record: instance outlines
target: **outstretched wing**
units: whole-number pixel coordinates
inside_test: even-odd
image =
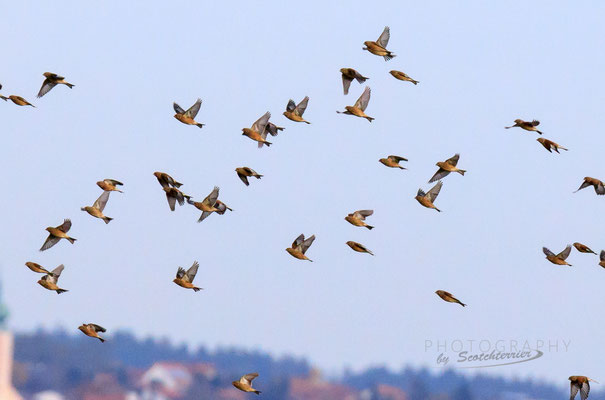
[[[445,170],[441,168],[438,169],[438,170],[428,182],[431,183],[440,180],[449,174],[450,172]]]
[[[286,109],[286,111],[291,111],[295,109],[296,107],[296,102],[295,104],[294,100],[290,99],[288,102]]]
[[[372,215],[373,214],[373,210],[358,210],[354,212],[354,215],[363,220],[367,217]]]
[[[98,209],[102,212],[104,209],[106,205],[109,198],[110,192],[111,191],[104,191],[98,199],[94,202],[93,207]]]
[[[178,267],[177,273],[176,276],[177,279],[181,279],[186,275],[186,271],[181,267]]]
[[[219,187],[217,187],[215,186],[213,190],[203,201],[203,203],[209,206],[214,206],[218,198],[219,192]]]
[[[553,256],[554,258],[555,254],[553,253],[548,248],[544,247],[543,248],[543,253],[547,256]]]
[[[571,382],[571,389],[570,396],[570,400],[573,400],[576,396],[580,388],[580,385],[576,382]]]
[[[353,80],[347,77],[343,74],[342,76],[342,80],[343,86],[344,94],[347,95],[352,81]]]
[[[426,195],[426,193],[420,188],[417,193],[417,196],[421,197],[425,197]]]
[[[456,166],[458,161],[460,157],[460,155],[459,154],[455,154],[455,155],[447,160],[446,159],[446,163],[447,163],[453,166]]]
[[[251,385],[252,381],[260,374],[257,373],[249,373],[251,374],[247,374],[241,377],[240,382],[241,383],[247,385]]]
[[[270,112],[267,112],[256,121],[254,123],[251,128],[254,131],[262,134],[263,133],[271,115]]]
[[[567,260],[565,259],[570,255],[571,251],[571,245],[567,245],[567,246],[563,251],[558,254],[557,253],[557,258],[559,258],[563,260]]]
[[[64,219],[64,223],[56,227],[56,229],[58,229],[65,233],[67,233],[70,229],[72,224],[70,219]]]
[[[55,87],[57,83],[54,82],[49,80],[50,79],[45,79],[37,96],[39,98],[43,96],[47,93],[53,88]]]
[[[312,236],[308,238],[302,242],[301,247],[301,251],[304,255],[308,249],[311,245],[315,239],[315,237],[313,234]]]
[[[589,382],[585,382],[581,385],[580,390],[580,394],[581,400],[585,400],[589,398],[588,397],[590,390]]]
[[[238,177],[239,177],[246,186],[249,186],[249,182],[247,178],[248,177],[244,175],[239,172],[237,172]]]
[[[188,269],[186,274],[188,281],[192,283],[196,275],[198,270],[199,264],[197,261],[194,261],[194,262],[190,268]]]
[[[302,117],[307,107],[308,102],[310,97],[306,96],[305,97],[296,107],[294,111],[295,114],[301,117]]]
[[[600,261],[605,261],[605,250],[602,250],[600,253]]]
[[[440,181],[432,188],[431,188],[427,194],[427,196],[431,202],[434,202],[438,195],[440,191],[443,184],[442,181]]]
[[[201,106],[202,101],[199,97],[196,102],[186,111],[185,116],[187,116],[193,119],[194,118],[195,118],[199,111]]]
[[[406,158],[394,155],[389,155],[388,158],[398,163],[398,162],[403,161],[409,161]]]
[[[300,234],[294,241],[291,246],[293,249],[297,249],[297,247],[301,245],[303,243],[304,239],[304,234]]]
[[[64,269],[64,265],[62,264],[52,270],[50,275],[55,278],[55,282],[57,281],[61,274]]]
[[[59,242],[60,238],[56,237],[52,235],[49,235],[44,243],[40,249],[40,251],[43,251],[48,249],[52,247]]]
[[[179,114],[184,114],[185,112],[186,111],[175,102],[173,104],[174,111]]]
[[[531,125],[535,127],[539,125],[540,123],[541,122],[537,120],[533,120],[531,123]]]
[[[384,29],[384,30],[378,39],[377,42],[381,47],[386,49],[387,46],[390,38],[390,29],[387,25]]]
[[[364,112],[369,102],[371,93],[371,90],[369,86],[367,86],[361,96],[359,97],[354,106],[362,110]]]
[[[96,333],[97,332],[106,332],[106,329],[100,326],[101,325],[94,324],[90,324],[90,326],[92,326]]]

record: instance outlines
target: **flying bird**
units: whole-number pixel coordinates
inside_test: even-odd
[[[163,188],[167,188],[171,186],[176,188],[180,188],[182,185],[182,183],[180,183],[175,180],[169,175],[165,173],[161,172],[154,172],[154,175],[160,184]]]
[[[530,122],[529,121],[525,121],[521,119],[518,119],[514,120],[515,124],[511,126],[504,128],[506,129],[511,129],[509,128],[519,127],[523,129],[528,131],[532,131],[536,132],[541,135],[542,133],[541,131],[536,128],[540,123],[538,120],[534,120]]]
[[[391,59],[397,55],[386,49],[390,38],[390,27],[386,26],[377,41],[365,41],[363,50],[367,50],[371,53],[376,55],[381,56],[387,61],[391,60]]]
[[[450,158],[443,162],[437,162],[436,164],[439,168],[438,170],[428,182],[431,183],[440,180],[445,177],[451,172],[457,172],[464,176],[466,170],[458,169],[456,166],[460,157],[459,153],[454,155],[454,156]]]
[[[379,162],[388,167],[392,168],[407,169],[399,164],[402,161],[409,161],[406,158],[394,155],[390,155],[386,158],[383,158],[379,159]]]
[[[573,266],[565,261],[568,257],[570,255],[571,249],[571,245],[568,245],[565,249],[558,254],[556,255],[549,250],[548,248],[544,247],[543,246],[543,251],[546,256],[546,259],[550,261],[552,263],[558,265],[564,265]]]
[[[174,116],[176,119],[185,124],[192,125],[202,128],[205,124],[199,123],[194,120],[198,113],[200,109],[202,101],[199,97],[196,102],[186,111],[181,108],[175,101],[173,104],[173,108],[176,113]]]
[[[602,250],[600,253],[599,257],[600,259],[599,265],[604,268],[605,268],[605,250]]]
[[[172,281],[183,288],[192,289],[196,292],[202,289],[193,285],[193,281],[197,273],[199,265],[200,264],[195,260],[191,267],[186,271],[181,267],[179,267],[176,276],[176,278]]]
[[[186,199],[189,203],[190,196],[187,195],[178,189],[174,187],[163,187],[164,192],[165,192],[168,203],[171,211],[175,211],[176,201],[180,206],[184,205]]]
[[[26,262],[25,264],[28,268],[34,272],[38,273],[51,274],[51,272],[46,269],[39,264],[32,262]]]
[[[262,139],[266,141],[267,133],[268,133],[272,135],[273,136],[277,136],[279,133],[279,131],[283,131],[285,129],[284,127],[280,127],[276,125],[271,122],[268,122],[265,130],[261,135]],[[258,148],[264,147],[265,143],[261,142],[260,142],[258,144]]]
[[[286,110],[283,114],[286,118],[296,122],[303,122],[309,124],[311,123],[307,121],[302,118],[307,106],[309,100],[309,96],[305,96],[301,102],[297,104],[291,99],[289,101],[287,105]]]
[[[446,291],[442,290],[437,290],[435,293],[442,299],[447,302],[453,303],[457,303],[464,307],[466,306],[466,305],[456,298],[450,293]]]
[[[552,149],[553,150],[558,153],[559,153],[559,149],[563,150],[568,151],[568,149],[563,147],[556,143],[552,141],[541,137],[536,139],[538,142],[542,144],[544,148],[545,148],[550,152],[552,153]]]
[[[252,169],[248,167],[239,167],[235,169],[235,170],[238,176],[246,186],[250,186],[249,185],[248,177],[254,177],[257,179],[259,179],[263,177],[263,175],[259,174],[255,171]]]
[[[437,197],[441,189],[442,185],[442,181],[440,181],[426,193],[420,188],[417,193],[415,199],[423,206],[427,208],[431,208],[440,212],[442,211],[433,204]]]
[[[226,204],[219,200],[216,200],[214,207],[218,210],[214,212],[218,213],[216,214],[223,215],[227,210],[232,211],[234,210],[226,205]]]
[[[188,199],[187,202],[203,212],[197,222],[201,222],[209,216],[213,212],[218,212],[222,211],[217,206],[219,192],[220,188],[215,186],[212,192],[201,202],[196,202],[192,200]],[[221,212],[224,213],[224,210]]]
[[[99,339],[101,342],[105,342],[105,339],[101,338],[98,334],[99,332],[103,333],[106,332],[106,329],[96,324],[91,323],[85,324],[87,323],[83,323],[82,325],[78,327],[79,330],[83,332],[87,336]]]
[[[366,87],[363,93],[358,99],[353,106],[346,106],[345,111],[341,112],[342,111],[337,111],[337,113],[352,115],[363,118],[366,118],[371,123],[375,118],[366,115],[365,110],[367,106],[370,99],[371,91],[370,87]]]
[[[123,193],[121,190],[117,189],[117,186],[124,186],[122,185],[124,184],[119,181],[112,179],[105,179],[101,181],[96,182],[98,183],[97,184],[102,190],[107,191],[116,191],[122,193]]]
[[[101,219],[107,224],[113,219],[104,215],[103,212],[109,198],[111,191],[103,191],[99,198],[94,202],[93,206],[86,206],[81,208],[81,210],[86,212],[90,215],[97,218]]]
[[[370,254],[370,255],[374,256],[374,254],[368,249],[363,245],[357,242],[351,241],[347,241],[346,244],[352,249],[357,252],[366,253]]]
[[[414,84],[415,85],[417,85],[419,82],[413,79],[403,72],[395,70],[391,70],[390,73],[392,76],[399,80],[404,81],[408,81]]]
[[[40,251],[46,250],[52,247],[60,241],[60,239],[65,239],[73,244],[77,239],[71,237],[66,234],[70,229],[72,224],[70,219],[65,219],[63,223],[56,227],[47,227],[46,229],[49,233],[49,235],[44,243],[40,249]]]
[[[64,265],[62,263],[50,273],[43,276],[37,283],[49,290],[56,291],[57,294],[59,294],[69,291],[58,287],[58,280],[61,274],[64,269]]]
[[[37,96],[39,99],[47,93],[58,84],[63,84],[71,89],[76,85],[74,85],[65,81],[65,78],[54,73],[46,72],[42,75],[46,77]]]
[[[31,106],[35,108],[35,106],[27,101],[23,97],[15,95],[11,95],[7,97],[3,96],[0,96],[4,101],[10,100],[15,104],[21,106]]]
[[[308,249],[311,245],[315,239],[314,235],[306,239],[305,240],[304,234],[300,234],[295,240],[292,244],[291,247],[286,249],[289,254],[298,259],[312,261],[308,258],[307,258],[305,254]]]
[[[589,177],[585,177],[583,182],[579,188],[573,193],[575,193],[581,190],[590,186],[593,186],[595,191],[597,195],[604,195],[605,193],[605,186],[602,181],[595,178]]]
[[[250,373],[241,377],[239,381],[234,381],[233,380],[232,385],[238,389],[245,392],[252,392],[258,394],[262,393],[252,387],[252,381],[260,374],[256,373]]]
[[[570,400],[574,399],[580,390],[580,400],[587,400],[590,390],[589,380],[594,382],[597,383],[599,382],[585,376],[571,376],[569,377],[571,393],[570,394]]]
[[[366,217],[373,215],[373,210],[358,210],[354,212],[349,214],[345,218],[346,221],[355,226],[361,227],[365,227],[370,230],[375,227],[371,226],[364,222]]]
[[[273,143],[266,141],[266,129],[269,119],[271,115],[270,112],[267,112],[252,124],[251,128],[242,128],[242,135],[246,136],[253,140],[259,142],[261,148],[263,144],[269,146]]]
[[[579,252],[584,253],[591,253],[596,255],[598,253],[596,253],[587,246],[581,243],[577,242],[576,241],[573,245]]]
[[[354,69],[352,68],[341,68],[340,71],[342,75],[342,79],[344,95],[347,95],[352,81],[355,80],[359,83],[362,84],[369,78],[365,77]]]

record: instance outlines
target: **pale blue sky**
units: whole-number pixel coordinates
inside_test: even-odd
[[[397,368],[406,363],[433,366],[435,355],[424,353],[425,339],[571,340],[569,353],[548,354],[533,362],[488,371],[499,374],[540,377],[563,383],[570,374],[584,374],[599,380],[605,351],[601,341],[604,274],[596,256],[571,253],[572,268],[557,267],[544,260],[542,245],[556,252],[577,240],[598,251],[605,246],[602,216],[605,201],[589,189],[573,194],[584,176],[605,177],[602,161],[605,52],[604,6],[598,2],[386,2],[372,7],[371,2],[269,2],[228,5],[223,2],[105,2],[88,6],[76,1],[52,3],[12,2],[1,7],[3,95],[19,94],[39,106],[35,109],[0,103],[4,139],[0,154],[5,173],[1,238],[5,246],[2,273],[7,301],[12,310],[11,326],[18,330],[62,326],[75,331],[79,323],[93,321],[113,331],[127,327],[139,335],[166,336],[195,345],[234,345],[305,356],[327,370],[384,364]],[[236,211],[196,224],[199,212],[189,205],[171,213],[153,171],[165,171],[184,184],[182,190],[200,200],[216,186],[221,186],[220,198]],[[467,176],[449,175],[436,203],[442,214],[423,208],[412,198],[436,170],[435,163],[459,152]],[[373,123],[334,112],[354,103],[364,87],[353,82],[349,96],[343,96],[339,68],[351,66],[367,76],[373,94],[366,112],[377,119]],[[99,196],[96,180],[114,178],[125,182],[124,194],[112,194],[105,213],[116,220],[107,225],[79,210]],[[273,122],[287,128],[262,151],[240,132],[269,109]],[[71,292],[58,296],[35,284],[39,277],[24,266],[25,261],[67,266],[59,283]],[[536,133],[502,129],[516,118],[539,119],[544,135],[571,150],[560,155],[548,153],[536,140]],[[76,244],[62,243],[39,254],[48,227],[70,217]],[[365,40],[376,40],[385,25],[392,27],[389,48],[398,56],[389,62],[361,50]],[[197,294],[171,283],[178,265],[188,267],[196,259],[201,265],[195,282],[206,289]],[[198,96],[204,100],[198,118],[204,129],[183,125],[173,118],[172,101],[188,108]],[[318,237],[307,254],[315,263],[294,260],[284,250],[300,232]],[[308,94],[307,125],[293,123],[281,115],[289,98],[299,100]],[[35,99],[46,70],[64,75],[76,88],[58,87],[41,99]],[[343,221],[348,211],[373,208],[372,232]],[[391,153],[410,158],[407,172],[385,168],[377,160]],[[233,170],[245,164],[266,176],[245,188]],[[447,289],[469,305],[466,309],[440,301],[433,291]],[[418,86],[395,80],[387,71],[400,69],[421,82]],[[352,252],[344,243],[357,240],[375,252],[376,257]]]

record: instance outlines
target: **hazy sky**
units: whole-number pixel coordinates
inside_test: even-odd
[[[570,347],[529,363],[493,369],[489,373],[539,377],[563,383],[573,373],[599,378],[605,353],[602,341],[605,273],[595,256],[571,252],[571,267],[558,267],[544,260],[542,245],[556,252],[577,240],[598,251],[605,247],[604,202],[591,188],[572,195],[586,175],[603,179],[605,34],[603,5],[598,2],[382,2],[268,2],[228,5],[223,2],[108,2],[87,6],[75,1],[62,3],[9,2],[1,7],[2,44],[1,94],[19,94],[39,108],[0,104],[4,140],[0,152],[4,180],[1,239],[4,247],[1,273],[14,330],[62,326],[74,331],[81,322],[96,322],[113,331],[127,327],[140,336],[166,336],[195,345],[235,345],[303,356],[329,371],[383,364],[399,369],[404,364],[435,366],[436,352],[425,352],[425,340],[570,340]],[[189,205],[171,212],[153,171],[165,171],[184,184],[182,191],[201,201],[217,184],[220,198],[235,211],[196,223],[200,212]],[[435,163],[460,152],[459,166],[469,172],[447,176],[436,204],[443,213],[421,207],[413,198],[436,170]],[[364,87],[353,82],[349,96],[343,96],[339,68],[351,66],[367,76],[373,94],[366,112],[377,119],[373,123],[334,112],[354,103]],[[108,225],[79,210],[101,195],[95,181],[105,178],[123,180],[125,194],[112,194],[104,214],[116,219]],[[268,110],[285,130],[262,150],[240,132]],[[28,260],[53,268],[62,262],[66,267],[59,283],[70,292],[59,296],[35,284],[40,277],[23,266]],[[502,129],[516,118],[539,119],[544,135],[571,150],[560,155],[548,153],[528,131]],[[44,253],[37,252],[47,235],[43,228],[59,224],[70,217],[75,245],[63,241]],[[189,267],[194,260],[201,262],[196,283],[206,289],[196,294],[171,283],[178,266]],[[388,48],[398,56],[389,62],[362,50],[364,40],[376,40],[386,24],[392,28]],[[172,101],[187,109],[199,96],[204,100],[198,118],[204,129],[183,125],[173,118]],[[293,123],[281,115],[289,98],[300,101],[306,94],[311,98],[305,116],[312,125]],[[296,260],[283,251],[301,233],[318,237],[307,253],[314,263]],[[76,88],[57,87],[41,99],[35,99],[46,70],[64,75]],[[350,211],[373,208],[372,232],[343,221]],[[409,171],[389,169],[377,162],[389,153],[408,157]],[[266,176],[245,188],[233,170],[246,165]],[[442,302],[433,291],[447,289],[469,305],[465,308]],[[417,86],[395,80],[387,71],[400,69],[421,82]],[[348,239],[363,243],[377,255],[355,253],[344,244]]]

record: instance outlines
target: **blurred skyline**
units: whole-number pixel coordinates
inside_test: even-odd
[[[82,322],[96,322],[111,331],[130,329],[138,336],[168,337],[193,345],[236,346],[307,357],[313,364],[330,371],[384,364],[397,369],[406,364],[434,367],[436,354],[425,352],[425,340],[569,340],[569,351],[552,352],[533,362],[492,369],[488,373],[543,378],[563,384],[569,375],[580,374],[598,379],[605,352],[598,334],[605,326],[599,314],[604,273],[596,257],[572,251],[569,267],[554,266],[544,259],[543,245],[556,253],[577,240],[598,252],[605,247],[599,216],[604,204],[591,188],[573,194],[585,176],[604,177],[601,159],[605,60],[604,5],[596,2],[439,2],[427,3],[307,2],[296,7],[278,2],[235,5],[177,1],[148,3],[110,2],[91,8],[74,1],[45,4],[14,2],[1,8],[4,43],[0,93],[22,95],[38,108],[0,103],[5,138],[0,153],[8,181],[0,205],[5,210],[0,238],[7,248],[0,273],[6,301],[11,311],[10,327],[19,330],[61,326],[75,331]],[[165,171],[184,184],[181,189],[199,202],[217,185],[221,199],[235,211],[196,223],[200,211],[188,205],[171,212],[153,171]],[[423,208],[413,199],[419,187],[427,190],[437,163],[457,153],[461,155],[458,165],[468,174],[447,176],[436,204],[443,213]],[[105,177],[124,181],[124,194],[112,193],[104,214],[115,219],[108,225],[79,210],[102,194],[95,182]],[[268,110],[273,123],[287,128],[262,150],[240,133]],[[23,265],[29,260],[50,268],[65,264],[60,284],[71,291],[59,296],[35,284],[39,277]],[[571,150],[551,155],[535,140],[539,135],[518,129],[505,130],[516,118],[539,119],[544,136]],[[63,241],[43,253],[38,252],[47,235],[43,228],[59,224],[70,217],[75,245]],[[365,40],[376,40],[386,24],[392,29],[388,48],[398,56],[388,62],[361,49]],[[171,283],[178,266],[189,267],[195,259],[201,264],[195,283],[205,289],[195,294]],[[203,101],[198,117],[204,129],[183,125],[173,118],[172,101],[187,109],[199,96]],[[375,122],[335,113],[354,103],[366,84],[373,89],[367,112]],[[314,263],[295,260],[283,250],[301,233],[318,237],[307,253]],[[312,125],[293,123],[281,115],[290,97],[298,102],[307,94],[311,98],[304,116]],[[36,100],[45,70],[65,76],[75,88],[60,86]],[[370,78],[364,86],[353,82],[348,96],[343,96],[339,68],[352,67]],[[372,232],[348,224],[343,217],[357,209],[373,209]],[[409,158],[405,171],[388,169],[377,161],[391,153]],[[233,170],[247,165],[265,176],[245,187]],[[434,293],[438,289],[448,290],[469,306],[444,303]],[[355,253],[344,244],[350,239],[365,244],[377,256]],[[397,81],[387,73],[393,69],[404,71],[420,84]]]

